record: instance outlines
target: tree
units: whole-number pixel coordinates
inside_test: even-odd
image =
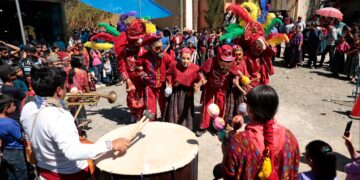
[[[224,5],[224,1],[222,0],[207,0],[208,8],[209,9],[205,11],[205,19],[207,23],[208,24],[210,29],[214,29],[214,28],[219,26],[221,23],[221,22],[223,15]]]
[[[110,18],[112,14],[107,12],[96,9],[79,2],[79,0],[67,0],[65,4],[66,26],[67,24],[67,37],[69,37],[74,29],[83,28],[91,28],[96,27],[97,24],[102,20]]]

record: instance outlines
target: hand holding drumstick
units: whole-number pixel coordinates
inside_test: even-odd
[[[130,143],[129,139],[123,138],[119,138],[112,141],[112,150],[118,152],[120,153],[118,154],[122,154],[126,152],[126,151],[129,147]]]

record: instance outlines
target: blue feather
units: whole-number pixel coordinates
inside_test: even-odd
[[[258,17],[258,22],[263,23],[267,22],[266,21],[266,16],[270,9],[266,7],[267,3],[267,0],[260,0],[259,5],[260,3],[261,13],[261,14],[259,18]]]

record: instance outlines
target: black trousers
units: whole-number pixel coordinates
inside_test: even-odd
[[[335,45],[328,45],[323,52],[321,56],[320,67],[322,67],[326,54],[329,53],[330,58],[329,59],[329,63],[330,65],[333,61],[334,55]]]
[[[312,66],[316,67],[317,65],[317,59],[318,51],[317,47],[308,47],[308,52],[307,50],[309,58],[308,66]]]

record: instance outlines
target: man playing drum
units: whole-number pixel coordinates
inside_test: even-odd
[[[79,139],[78,131],[75,125],[73,117],[70,112],[64,109],[62,103],[66,93],[65,84],[66,73],[59,68],[49,67],[44,67],[39,69],[33,69],[31,74],[33,88],[37,96],[35,101],[27,103],[23,108],[20,120],[24,128],[26,134],[30,141],[37,161],[36,165],[39,173],[42,178],[55,180],[60,179],[86,179],[90,176],[89,169],[88,159],[93,159],[99,155],[112,150],[124,153],[127,149],[129,145],[129,139],[119,138],[113,141],[98,142],[94,144],[82,144]]]

